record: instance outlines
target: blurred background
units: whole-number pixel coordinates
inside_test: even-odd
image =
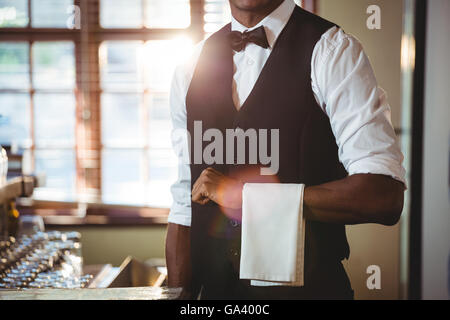
[[[80,231],[85,263],[119,265],[129,254],[139,259],[163,258],[168,209],[171,204],[170,186],[177,177],[176,160],[170,141],[171,127],[168,100],[171,78],[175,66],[189,57],[194,45],[230,21],[228,0],[0,0],[0,144],[8,150],[10,175],[33,175],[38,181],[32,197],[18,199],[17,208],[21,215],[32,214],[42,216],[47,229]],[[418,1],[410,0],[306,0],[297,4],[337,24],[361,41],[370,59],[380,86],[387,91],[392,111],[392,122],[402,145],[409,182],[402,221],[394,227],[364,225],[347,227],[352,256],[345,264],[358,299],[449,298],[450,213],[449,198],[450,111],[448,89],[450,66],[446,53],[450,48],[448,36],[450,12],[449,0]],[[367,286],[367,266],[378,265],[381,271],[381,290],[369,290]],[[374,3],[380,8],[381,29],[369,29],[366,22],[372,13],[366,10]]]

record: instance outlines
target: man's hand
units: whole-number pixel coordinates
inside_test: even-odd
[[[237,180],[227,177],[220,172],[212,168],[206,168],[201,174],[193,186],[192,193],[192,201],[203,205],[211,200],[223,207],[234,209],[238,209],[242,207],[242,197],[243,183]]]

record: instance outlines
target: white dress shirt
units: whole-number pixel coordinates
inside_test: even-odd
[[[323,34],[315,46],[311,62],[311,83],[318,106],[328,116],[337,145],[339,158],[349,175],[368,173],[386,175],[405,183],[405,171],[402,165],[403,158],[390,118],[390,109],[385,91],[379,88],[369,61],[359,41],[338,27],[333,27]],[[232,18],[231,29],[238,31],[251,30],[264,25],[270,47],[266,49],[250,42],[241,52],[235,52],[233,58],[234,64],[233,89],[231,93],[236,107],[239,108],[247,98],[255,83],[281,32],[292,14],[295,5],[292,0],[285,0],[277,9],[252,28],[247,28]],[[178,179],[171,188],[173,201],[168,221],[172,223],[190,226],[191,220],[191,185],[189,164],[181,160],[187,153],[187,139],[173,139],[174,150],[180,159],[179,164]],[[170,105],[174,130],[186,129],[186,96],[204,41],[196,46],[193,56],[186,62],[176,68],[171,88]],[[275,183],[272,188],[278,188]]]

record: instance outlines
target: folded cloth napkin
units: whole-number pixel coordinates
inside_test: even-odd
[[[305,227],[305,221],[303,215],[303,200],[304,184],[297,184],[246,183],[243,189],[242,224],[240,270],[240,279],[251,279],[251,285],[258,286],[303,286]]]

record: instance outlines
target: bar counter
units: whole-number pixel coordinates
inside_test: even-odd
[[[93,288],[75,289],[38,289],[16,290],[0,290],[0,300],[174,300],[179,298],[182,289],[172,288],[144,287],[131,287],[129,288],[111,288],[97,289]]]

